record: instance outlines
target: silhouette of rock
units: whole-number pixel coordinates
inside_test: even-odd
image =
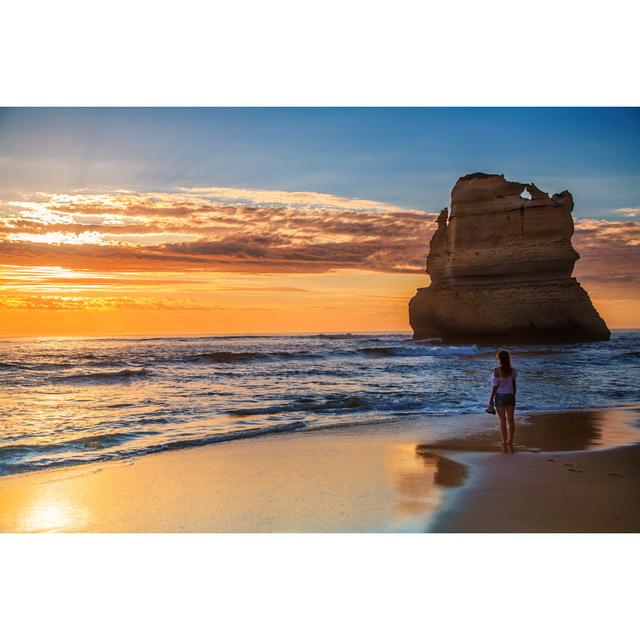
[[[508,181],[503,175],[475,173],[460,178],[452,190],[450,212],[444,208],[437,219],[437,228],[432,237],[426,268],[432,282],[428,287],[419,289],[409,304],[409,315],[415,338],[438,337],[455,341],[513,341],[522,342],[607,340],[611,333],[593,306],[587,293],[571,275],[578,256],[570,241],[574,231],[572,214],[574,200],[568,191],[550,196],[534,185]]]

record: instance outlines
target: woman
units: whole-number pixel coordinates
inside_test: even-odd
[[[516,402],[516,371],[512,368],[510,354],[505,350],[499,350],[496,355],[499,366],[493,370],[492,381],[493,386],[487,411],[491,413],[497,412],[499,416],[503,450],[513,450],[513,439],[515,430],[514,413]],[[509,427],[509,434],[507,439],[507,420]]]

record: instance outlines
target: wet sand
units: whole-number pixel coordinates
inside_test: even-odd
[[[435,480],[438,456],[427,460],[415,452],[415,437],[382,430],[337,429],[320,432],[273,436],[150,455],[125,463],[110,463],[19,475],[0,480],[0,531],[164,532],[318,532],[423,531],[436,508],[442,503],[444,489]]]
[[[514,453],[499,455],[492,453],[498,446],[486,435],[474,438],[456,438],[419,446],[418,451],[426,455],[436,452],[462,464],[468,469],[472,480],[449,494],[446,504],[431,521],[429,530],[435,532],[550,532],[640,532],[640,446],[638,442],[640,414],[637,408],[563,412],[528,416],[516,437],[517,444]]]
[[[539,533],[640,532],[640,444],[601,451],[591,451],[567,454],[541,454],[525,453],[501,457],[497,460],[481,454],[460,457],[470,468],[475,481],[459,491],[433,521],[428,530],[436,532]]]
[[[90,532],[260,532],[583,531],[640,531],[640,446],[639,411],[635,408],[596,411],[570,412],[520,417],[515,453],[502,454],[494,418],[485,416],[410,419],[384,425],[358,426],[272,436],[151,455],[126,462],[95,464],[0,478],[0,531],[23,532],[56,531]],[[444,438],[451,425],[464,431],[464,436]]]

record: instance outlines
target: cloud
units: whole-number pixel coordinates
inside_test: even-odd
[[[618,221],[576,220],[573,244],[582,257],[577,261],[574,274],[596,297],[607,298],[619,297],[623,291],[626,297],[636,297],[640,291],[640,224],[636,222]]]
[[[69,244],[73,245],[80,244],[103,244],[102,237],[100,233],[93,231],[83,231],[79,233],[54,231],[48,231],[43,233],[23,233],[25,232],[15,233],[11,232],[6,235],[8,240],[35,242],[50,244]]]
[[[235,306],[210,303],[200,299],[178,299],[171,297],[154,297],[106,296],[56,295],[40,295],[16,293],[12,295],[0,295],[0,310],[11,311],[39,310],[52,311],[88,311],[139,310],[194,311],[268,311],[268,309],[258,306]]]
[[[637,217],[640,213],[640,207],[634,207],[632,208],[621,208],[613,210],[614,213],[618,213],[628,217],[633,217],[631,218]]]
[[[633,283],[638,281],[638,276],[626,274],[628,275],[591,275],[587,274],[580,277],[582,281],[610,284],[615,283]]]
[[[288,286],[274,286],[252,287],[245,287],[240,286],[236,287],[220,287],[216,290],[223,291],[231,291],[254,292],[303,292],[307,293],[311,291],[310,289]]]
[[[80,275],[74,276],[57,276],[39,277],[34,274],[30,274],[26,277],[4,277],[0,272],[0,290],[18,289],[23,290],[39,290],[55,288],[57,291],[62,286],[65,290],[82,289],[91,289],[140,288],[163,287],[188,284],[193,281],[183,278],[122,278],[111,275],[93,276],[89,275],[85,276]]]
[[[181,269],[244,272],[316,272],[344,268],[352,268],[409,273],[422,271],[434,217],[431,212],[408,210],[374,201],[303,192],[263,191],[214,187],[180,190],[176,193],[36,194],[33,198],[9,203],[0,213],[0,247],[6,263],[23,265],[54,264],[67,267],[109,270],[166,268],[170,263]]]
[[[199,300],[178,300],[171,298],[161,298],[114,296],[93,297],[62,295],[0,295],[0,309],[11,310],[28,310],[32,309],[62,311],[88,310],[143,309],[170,310],[208,310],[225,308],[218,305],[207,305]]]
[[[428,244],[435,226],[434,212],[409,210],[379,202],[311,192],[292,192],[210,187],[198,187],[171,192],[37,193],[17,201],[0,202],[0,261],[8,265],[38,266],[55,265],[76,270],[91,270],[103,272],[198,271],[245,273],[320,273],[344,268],[393,273],[423,273]],[[576,265],[576,275],[594,284],[604,285],[606,277],[617,286],[631,285],[640,269],[640,224],[634,220],[576,220],[573,243],[582,256]],[[620,213],[635,214],[638,209],[620,209]]]
[[[333,208],[341,210],[367,210],[371,211],[384,210],[402,211],[401,208],[371,200],[348,198],[325,193],[309,192],[292,192],[273,190],[259,190],[239,188],[215,187],[192,187],[179,189],[183,191],[204,196],[213,200],[226,203],[272,205],[296,208],[310,208],[319,209]]]

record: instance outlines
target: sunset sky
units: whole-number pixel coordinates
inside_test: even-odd
[[[507,178],[536,184],[550,194],[567,189],[574,195],[576,227],[573,244],[582,256],[574,271],[610,327],[640,327],[640,109],[459,109],[0,109],[0,335],[73,335],[408,330],[407,303],[417,287],[429,284],[423,268],[436,212],[449,204],[450,190],[458,177],[473,171],[504,173]]]

